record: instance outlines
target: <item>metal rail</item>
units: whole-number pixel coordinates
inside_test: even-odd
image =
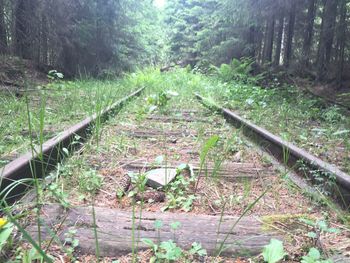
[[[11,188],[11,193],[7,193],[6,199],[11,201],[22,195],[28,186],[26,183],[20,183],[20,180],[25,179],[39,178],[43,177],[59,163],[64,157],[63,148],[72,149],[76,148],[77,144],[86,140],[92,132],[92,127],[96,122],[98,120],[105,120],[112,114],[116,112],[128,101],[142,92],[144,88],[140,88],[134,92],[104,109],[98,114],[96,113],[64,131],[58,135],[47,141],[43,144],[41,150],[38,146],[33,153],[29,152],[14,160],[0,169],[0,192]],[[16,184],[13,189],[11,187]]]
[[[337,199],[341,205],[348,209],[350,205],[350,176],[335,166],[322,160],[289,142],[288,142],[260,127],[248,121],[231,111],[217,105],[213,105],[213,103],[204,97],[196,93],[195,92],[195,97],[206,106],[216,110],[222,114],[227,120],[231,122],[237,127],[242,128],[244,134],[253,140],[266,151],[300,174],[306,175],[311,180],[315,179],[311,171],[319,171],[326,175],[331,175],[335,177],[336,186],[333,185],[331,190],[334,195],[333,197]],[[306,165],[308,169],[301,172],[300,167],[301,164]]]

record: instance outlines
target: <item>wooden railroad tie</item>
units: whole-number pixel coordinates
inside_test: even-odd
[[[251,217],[244,217],[237,223],[239,217],[224,216],[221,220],[220,225],[220,216],[214,216],[180,213],[152,213],[143,211],[141,219],[136,216],[134,228],[135,228],[134,236],[139,250],[144,250],[150,248],[141,241],[143,237],[150,239],[155,243],[164,241],[173,240],[181,247],[188,250],[193,242],[198,242],[206,249],[209,255],[214,255],[217,251],[222,241],[225,240],[225,248],[221,255],[255,255],[261,252],[264,246],[268,244],[272,238],[283,240],[283,235],[275,230],[267,230],[261,220]],[[92,211],[92,207],[77,207],[66,210],[58,205],[49,205],[43,207],[42,225],[42,238],[49,241],[52,237],[48,228],[53,228],[61,225],[57,235],[63,243],[66,234],[70,229],[76,229],[75,239],[79,240],[79,245],[78,250],[84,254],[95,254],[95,244]],[[99,242],[100,256],[107,257],[115,257],[127,254],[132,251],[133,226],[132,221],[132,213],[114,209],[95,207],[96,221]],[[27,231],[35,238],[37,238],[37,226],[34,224],[27,227]],[[174,222],[178,222],[182,225],[176,231],[172,230],[170,225]],[[155,228],[154,224],[156,220],[162,221],[163,225],[159,230]]]
[[[258,167],[250,163],[224,163],[220,168],[215,171],[215,175],[226,180],[230,181],[234,181],[238,179],[252,179],[270,177],[277,174],[273,167]],[[129,161],[120,161],[119,164],[125,169],[136,171],[147,171],[151,169],[164,168],[177,168],[181,163],[169,165],[153,164],[149,162],[137,161]],[[201,176],[211,176],[214,171],[214,164],[210,163],[202,168]],[[199,163],[191,163],[193,169],[196,173],[200,170]]]

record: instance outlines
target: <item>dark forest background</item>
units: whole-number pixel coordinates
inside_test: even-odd
[[[75,76],[82,73],[94,76],[101,76],[135,70],[135,68],[151,65],[161,65],[178,64],[182,66],[190,65],[204,71],[214,65],[229,63],[233,59],[249,58],[254,61],[254,68],[258,71],[284,71],[291,75],[310,79],[316,82],[333,83],[336,88],[345,87],[350,80],[349,41],[349,1],[345,0],[168,0],[164,8],[156,8],[153,1],[117,0],[0,0],[0,53],[34,61],[40,67],[58,69],[70,76]]]
[[[63,72],[68,76],[73,76],[84,73],[95,76],[106,74],[110,71],[117,73],[131,70],[137,65],[155,63],[160,61],[159,45],[158,41],[163,39],[157,35],[161,32],[157,11],[151,1],[123,0],[10,0],[0,0],[0,53],[14,55],[21,58],[35,61],[37,65],[53,67]]]

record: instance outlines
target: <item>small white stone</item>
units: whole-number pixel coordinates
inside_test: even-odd
[[[156,189],[159,188],[161,188],[165,186],[169,183],[174,180],[177,175],[177,171],[176,169],[166,168],[162,168],[158,169],[150,170],[150,171],[146,173],[147,181],[147,185],[148,185]]]

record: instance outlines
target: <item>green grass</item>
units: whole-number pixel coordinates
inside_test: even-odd
[[[161,74],[157,71],[151,70],[140,72],[132,76],[129,80],[137,84],[144,83],[151,93],[158,90],[169,90],[181,92],[182,96],[178,97],[178,107],[185,107],[193,104],[193,92],[198,92],[204,96],[208,97],[216,102],[237,112],[243,117],[279,136],[314,154],[322,159],[338,166],[346,172],[350,173],[350,118],[345,110],[336,106],[327,104],[319,98],[313,96],[292,86],[286,85],[277,88],[272,83],[270,88],[262,88],[254,85],[255,81],[245,81],[246,85],[238,80],[223,82],[220,76],[206,76],[199,74],[194,74],[185,69],[177,69],[177,70]]]
[[[178,92],[180,96],[173,96],[170,103],[164,102],[163,108],[158,110],[167,112],[193,108],[194,103],[198,104],[192,93],[197,92],[239,112],[245,117],[302,146],[306,145],[300,136],[305,136],[307,142],[311,141],[322,142],[322,148],[317,148],[319,154],[328,147],[333,147],[336,139],[344,143],[347,132],[339,133],[340,129],[346,130],[349,124],[338,108],[326,107],[318,100],[307,96],[292,88],[283,90],[271,89],[263,89],[249,85],[222,82],[217,78],[194,74],[185,69],[179,69],[166,73],[161,73],[157,70],[150,69],[128,75],[117,81],[95,81],[91,80],[70,82],[62,82],[51,84],[37,94],[29,97],[29,104],[23,99],[18,100],[11,97],[3,97],[2,100],[10,102],[0,112],[1,122],[1,135],[17,138],[10,143],[6,142],[0,143],[2,155],[19,148],[25,151],[35,144],[42,144],[48,136],[44,136],[45,127],[55,126],[55,132],[101,110],[103,108],[139,87],[146,87],[145,93],[121,111],[121,117],[110,119],[106,124],[127,122],[129,114],[139,114],[141,119],[146,116],[151,106],[147,101],[148,96],[171,91]],[[59,202],[63,207],[69,207],[71,200],[83,198],[90,204],[95,205],[95,195],[104,183],[87,157],[91,155],[110,153],[113,149],[101,142],[107,137],[99,137],[105,131],[102,123],[98,123],[93,137],[85,144],[84,153],[73,155],[63,164],[59,164],[57,170],[51,174],[51,180],[36,180],[36,212],[32,215],[37,221],[40,233],[40,206],[48,200]],[[234,151],[243,144],[236,133],[230,138],[225,138],[225,143],[213,139],[203,142],[203,147],[200,155],[201,167],[210,159],[220,166],[227,152]],[[21,221],[11,217],[10,207],[7,214],[9,220],[19,228],[24,237],[38,252],[42,258],[48,257],[40,240],[36,243],[21,226]],[[133,240],[138,239],[136,215],[141,219],[141,214],[144,208],[143,200],[140,204],[133,203]],[[247,204],[236,222],[230,227],[231,233],[242,217],[250,212],[258,201],[263,198],[268,190],[264,190],[262,194]],[[121,156],[129,142],[112,134],[106,139],[112,142]],[[96,258],[100,255],[94,206],[92,212],[96,251]],[[316,136],[311,132],[314,124],[320,129],[327,130],[328,137]],[[30,136],[21,135],[23,129],[36,131],[39,135],[32,141]],[[224,251],[227,234],[222,242],[217,244],[217,254],[219,255]],[[197,125],[196,129],[204,131],[198,140],[202,141],[208,124]],[[251,194],[251,185],[247,181],[244,186],[245,197]],[[136,259],[138,244],[133,243],[133,260]],[[140,182],[137,191],[144,193],[144,184]],[[222,199],[223,203],[236,201],[233,194],[228,201]],[[12,112],[18,114],[18,119],[11,117]],[[221,218],[227,208],[224,204]],[[52,240],[57,238],[53,232]],[[13,257],[18,252],[12,251]],[[137,215],[136,208],[140,209]]]
[[[29,111],[29,115],[31,119],[32,131],[28,130],[28,114],[26,102],[26,97],[18,98],[8,94],[0,93],[0,101],[2,106],[0,109],[0,137],[4,139],[0,141],[0,166],[7,163],[6,156],[9,156],[23,153],[29,150],[31,136],[35,144],[39,144],[39,140],[46,140],[52,137],[68,127],[96,112],[96,109],[105,107],[123,97],[137,88],[134,86],[129,86],[121,81],[76,80],[78,81],[67,81],[51,83],[35,92],[28,93]],[[42,106],[45,110],[45,120],[42,120]],[[42,130],[43,138],[39,135]]]
[[[208,76],[192,73],[186,69],[178,69],[165,73],[150,69],[132,74],[127,80],[134,85],[143,85],[147,87],[148,94],[165,90],[175,91],[182,94],[177,99],[176,107],[189,107],[193,102],[193,91],[209,98],[219,104],[235,111],[245,118],[308,151],[322,159],[338,166],[346,172],[350,173],[350,119],[345,111],[337,106],[327,104],[319,98],[314,97],[292,86],[285,85],[277,88],[272,83],[270,88],[262,88],[253,84],[257,81],[243,81],[237,80],[223,82],[220,75]]]

